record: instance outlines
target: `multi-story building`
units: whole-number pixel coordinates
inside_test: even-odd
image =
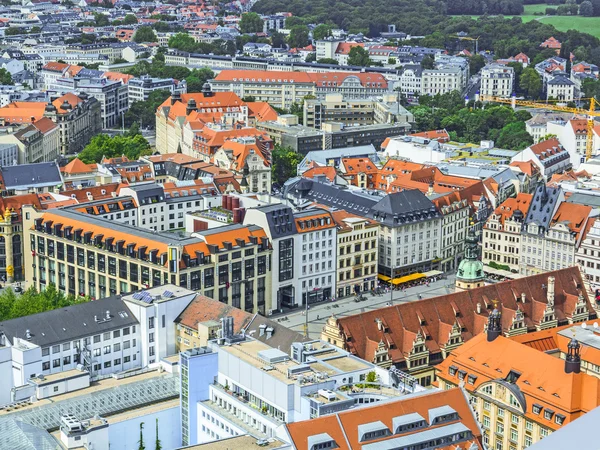
[[[161,78],[153,78],[147,75],[138,78],[134,78],[128,81],[127,85],[128,91],[128,98],[129,106],[137,101],[147,101],[150,93],[157,90],[168,90],[173,94],[177,92],[184,95],[187,91],[187,85],[185,80],[178,81],[171,78],[159,79]]]
[[[455,349],[485,330],[485,326],[496,302],[503,315],[502,335],[513,336],[579,322],[596,317],[595,303],[584,286],[582,275],[576,266],[561,270],[502,282],[432,298],[408,302],[374,310],[367,311],[348,317],[330,317],[323,328],[321,339],[343,348],[362,359],[386,367],[394,366],[416,378],[421,386],[429,386],[435,378],[434,367],[449,355]]]
[[[377,240],[378,230],[378,224],[374,221],[339,210],[331,213],[337,228],[337,298],[348,296],[375,289],[377,282],[378,244]]]
[[[74,76],[69,78],[60,78],[55,81],[56,91],[77,92],[84,93],[91,97],[96,98],[100,104],[101,108],[102,128],[111,128],[121,123],[123,114],[127,111],[129,106],[128,99],[128,87],[122,81],[112,80],[104,78],[88,78]]]
[[[470,206],[468,201],[458,192],[454,192],[439,197],[432,200],[442,215],[441,240],[441,245],[439,257],[441,260],[439,265],[441,272],[448,272],[456,269],[464,254],[465,240],[469,226],[469,220]]]
[[[546,95],[547,99],[554,99],[559,101],[568,102],[575,100],[575,83],[569,79],[566,75],[556,75],[551,78],[546,84]]]
[[[218,167],[227,169],[232,171],[236,176],[241,178],[240,186],[246,192],[250,192],[254,193],[271,191],[271,161],[270,152],[266,149],[254,137],[242,137],[230,140],[227,140],[220,149],[215,152],[213,159],[214,164]]]
[[[441,389],[452,389],[459,385],[468,392],[472,406],[482,427],[484,444],[486,448],[523,450],[551,433],[600,405],[600,378],[581,372],[581,344],[573,337],[569,343],[568,354],[565,361],[526,345],[501,336],[501,315],[497,309],[490,314],[486,333],[480,334],[458,348],[454,349],[446,359],[436,367],[437,383]]]
[[[486,96],[509,97],[513,94],[514,88],[514,69],[509,66],[498,64],[489,64],[481,69],[481,78],[480,95]]]
[[[518,272],[519,268],[521,244],[521,234],[525,218],[528,213],[533,197],[531,194],[520,193],[514,198],[510,198],[506,200],[499,206],[495,210],[485,223],[482,235],[482,259],[483,263],[488,265],[492,262],[498,265],[506,266],[507,270]]]
[[[458,67],[449,66],[451,67],[436,69],[423,69],[421,77],[421,94],[431,96],[448,93],[454,91],[462,92],[466,86],[463,83],[463,75],[462,70]]]
[[[548,123],[555,122],[563,123],[572,119],[573,115],[572,113],[565,113],[548,111],[544,111],[539,113],[534,114],[533,117],[525,122],[526,130],[533,138],[534,143],[540,142],[546,135],[551,134],[548,130]]]
[[[182,149],[182,154],[191,156],[199,161],[210,162],[218,149],[222,147],[226,141],[234,139],[249,137],[254,138],[258,146],[266,151],[273,150],[273,142],[265,131],[259,131],[253,127],[242,127],[244,128],[226,126],[220,123],[210,123],[203,124],[199,123],[197,128],[194,123],[188,121],[184,126],[183,132]]]
[[[301,178],[286,184],[284,191],[286,198],[294,203],[304,203],[308,201],[323,205],[342,209],[350,213],[374,220],[379,224],[379,255],[378,273],[387,281],[398,278],[402,283],[402,277],[418,272],[425,272],[436,268],[440,260],[442,215],[435,206],[423,193],[416,189],[408,189],[386,195],[376,191],[367,191],[356,189],[343,189],[339,186],[305,178]]]
[[[272,106],[288,109],[295,103],[301,103],[305,96],[314,96],[321,101],[329,93],[338,93],[348,100],[364,100],[388,93],[388,81],[379,73],[345,73],[339,72],[317,73],[245,70],[227,70],[219,73],[215,79],[210,81],[210,85],[215,92],[235,92],[239,97],[253,96],[256,100],[268,102]]]
[[[592,218],[588,221],[591,225],[580,244],[580,245],[576,252],[576,256],[577,262],[583,270],[587,278],[589,284],[592,290],[597,291],[600,289],[600,251],[598,251],[598,245],[600,245],[600,221],[596,218]]]
[[[528,147],[512,158],[512,162],[532,161],[538,168],[544,179],[549,180],[554,174],[566,171],[572,168],[571,157],[569,153],[561,144],[556,137],[539,142]]]
[[[445,448],[478,450],[482,449],[480,427],[466,397],[459,388],[445,391],[434,390],[406,396],[400,399],[370,406],[362,409],[337,412],[329,416],[316,418],[298,423],[287,424],[286,429],[295,448],[313,450],[324,448],[419,448]]]
[[[10,397],[12,388],[22,388],[31,379],[52,376],[57,379],[80,367],[94,380],[114,373],[143,368],[154,365],[162,358],[175,354],[176,332],[174,321],[183,310],[196,296],[195,292],[169,284],[163,286],[121,296],[113,296],[97,301],[92,301],[0,322],[0,334],[5,342],[0,347],[11,346],[13,370],[3,374],[10,383],[3,383],[0,398]],[[64,393],[59,387],[52,392],[46,392],[44,396],[48,397]],[[27,345],[18,345],[21,340]]]
[[[312,128],[321,129],[322,123],[341,123],[347,126],[361,126],[374,124],[397,123],[411,123],[415,120],[411,114],[397,102],[397,96],[393,94],[385,95],[382,101],[370,100],[364,100],[346,101],[341,94],[327,94],[324,100],[309,99],[304,102],[303,125]]]
[[[572,119],[565,121],[560,120],[547,122],[546,129],[548,134],[555,135],[557,139],[570,156],[570,161],[573,169],[577,170],[581,164],[585,162],[586,158],[587,142],[587,120],[583,119]],[[593,140],[593,151],[592,155],[596,155],[598,151],[598,143],[595,134]]]
[[[422,89],[422,69],[420,65],[405,65],[402,69],[399,79],[394,85],[394,88],[410,99],[416,98],[421,95]]]
[[[141,287],[171,283],[203,293],[207,296],[235,306],[258,311],[266,315],[271,309],[271,299],[264,294],[270,289],[271,271],[268,261],[271,256],[270,243],[263,230],[256,226],[243,226],[235,224],[188,235],[150,231],[140,227],[82,213],[72,209],[62,209],[44,213],[25,206],[24,219],[25,241],[30,243],[25,257],[26,279],[40,291],[52,282],[60,291],[70,294],[98,298],[137,290]],[[115,219],[123,213],[119,211],[114,213]]]
[[[58,127],[60,154],[66,155],[75,154],[82,150],[92,137],[102,129],[101,106],[98,100],[83,93],[76,95],[71,92],[53,99],[50,103],[40,102],[14,102],[0,109],[0,122],[4,125],[34,124],[45,117],[51,119]],[[26,157],[33,160],[53,157],[53,151],[51,126],[44,122],[40,122],[40,131],[44,129],[43,145],[49,147],[38,150],[32,149],[31,154]],[[26,160],[25,154],[23,155],[23,164]]]
[[[15,154],[12,160],[8,160],[4,165],[9,165],[15,163],[23,164],[53,161],[57,160],[61,154],[60,141],[59,126],[46,116],[28,125],[24,125],[14,132],[9,134],[0,135],[0,142],[5,148],[10,147],[16,149]]]
[[[285,424],[314,418],[351,408],[359,408],[368,403],[380,401],[385,402],[403,395],[399,389],[390,388],[393,378],[389,372],[357,358],[340,349],[317,340],[312,341],[287,343],[279,348],[271,347],[269,338],[262,342],[251,337],[246,332],[238,334],[233,333],[233,319],[227,316],[224,320],[221,341],[214,341],[209,348],[192,349],[181,354],[181,378],[182,390],[181,403],[183,443],[193,445],[223,439],[242,434],[249,434],[257,438],[268,439],[276,436],[279,428]],[[368,376],[375,378],[382,387],[377,389],[377,394],[369,390],[350,394],[340,389],[341,385],[348,386],[364,383]],[[271,335],[274,346],[278,336],[268,327],[264,327],[262,333]],[[407,383],[405,392],[420,390],[418,386]],[[323,373],[323,364],[329,369]],[[264,369],[266,363],[270,370]]]
[[[521,239],[519,270],[520,274],[533,274],[571,266],[575,264],[577,251],[586,234],[592,213],[592,207],[566,202],[562,202],[557,208],[546,229],[529,220],[529,213],[526,217]],[[530,212],[539,205],[535,196],[530,208]],[[545,208],[552,210],[552,206]]]

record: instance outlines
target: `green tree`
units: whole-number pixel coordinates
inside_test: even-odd
[[[132,160],[136,160],[141,156],[151,154],[151,149],[147,140],[140,134],[133,136],[126,135],[124,136],[117,135],[112,137],[105,134],[98,134],[92,138],[90,142],[78,156],[81,161],[85,163],[100,163],[103,157],[109,158],[118,157],[123,155]]]
[[[17,35],[24,34],[24,32],[21,28],[9,26],[4,32],[5,36],[12,36]]]
[[[316,40],[321,40],[331,36],[332,34],[332,26],[328,24],[318,24],[313,30],[313,39]]]
[[[163,21],[157,21],[159,22],[155,22],[152,26],[156,31],[161,32],[166,32],[170,31],[171,27],[167,22]]]
[[[168,47],[176,49],[181,51],[190,52],[195,52],[198,46],[196,42],[192,36],[186,33],[178,33],[172,36],[171,36],[168,42]]]
[[[138,442],[138,450],[145,450],[145,446],[143,438],[143,430],[144,422],[141,422],[140,425],[140,438]]]
[[[285,37],[282,33],[278,32],[273,32],[271,35],[271,46],[274,48],[281,48],[285,47]]]
[[[587,0],[582,2],[579,6],[579,15],[587,17],[590,17],[594,15],[594,9],[592,3]]]
[[[242,14],[241,18],[238,24],[239,28],[242,33],[257,33],[263,31],[264,23],[262,19],[256,12],[252,12]]]
[[[317,63],[326,64],[333,64],[337,65],[338,63],[338,61],[332,58],[321,58],[316,61]]]
[[[272,152],[272,176],[275,181],[281,185],[290,178],[296,176],[297,172],[297,165],[302,161],[302,155],[296,152],[292,148],[286,147],[282,147],[277,144]]]
[[[138,19],[137,18],[134,14],[127,14],[123,20],[122,23],[125,25],[130,25],[138,23]]]
[[[109,21],[108,16],[105,15],[100,13],[94,13],[95,26],[100,27],[104,27],[109,25]]]
[[[373,65],[369,55],[368,51],[363,47],[359,46],[353,46],[350,50],[348,56],[348,64],[350,65],[367,67]]]
[[[36,34],[41,32],[41,28],[39,26],[35,26],[31,28],[29,32],[31,34]]]
[[[6,69],[0,68],[0,85],[13,85],[14,83],[11,74]]]
[[[145,128],[149,127],[154,130],[155,126],[156,117],[155,115],[158,108],[170,95],[169,90],[157,90],[152,92],[151,92],[147,100],[134,102],[125,114],[124,121],[126,127],[131,127],[135,122],[140,123]]]
[[[479,72],[486,64],[486,60],[482,55],[476,54],[468,58],[469,62],[470,73],[475,74]]]
[[[535,69],[531,67],[526,67],[523,71],[519,79],[519,87],[521,91],[525,96],[529,98],[536,99],[540,96],[542,89],[542,81],[539,75]]]
[[[162,450],[162,447],[161,442],[159,438],[159,432],[158,423],[159,419],[157,417],[156,419],[156,437],[155,446],[155,450]]]
[[[201,92],[202,88],[207,81],[213,79],[215,76],[214,72],[208,68],[203,68],[199,69],[193,69],[188,77],[185,78],[187,85],[187,92]]]
[[[157,42],[157,38],[156,34],[153,29],[149,26],[140,26],[136,31],[133,37],[133,41],[137,43],[148,42]]]
[[[288,37],[288,44],[293,48],[299,48],[306,47],[309,43],[309,28],[305,25],[296,25],[290,29],[290,33]]]
[[[496,142],[497,147],[513,150],[521,150],[533,144],[533,138],[526,130],[524,122],[515,122],[505,126],[501,131]]]
[[[429,55],[428,55],[424,57],[423,58],[421,62],[421,67],[424,69],[434,69],[435,65],[435,61],[433,57]]]
[[[247,102],[255,102],[256,100],[257,99],[253,96],[249,95],[250,96],[244,96],[242,99],[242,101]]]
[[[82,303],[89,301],[88,297],[74,297],[73,295],[65,296],[65,294],[57,290],[51,282],[43,292],[37,292],[35,288],[31,287],[24,292],[17,296],[10,287],[3,290],[0,294],[0,321],[26,316]]]
[[[316,53],[313,52],[308,54],[305,60],[307,62],[312,62],[316,61]]]
[[[304,20],[299,17],[295,16],[291,16],[286,19],[285,24],[286,29],[290,29],[295,26],[300,25],[305,25],[305,24]]]

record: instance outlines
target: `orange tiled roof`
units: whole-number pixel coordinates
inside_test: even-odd
[[[411,134],[408,136],[416,137],[420,137],[425,139],[436,140],[441,143],[445,143],[450,141],[450,137],[448,133],[444,128],[440,130],[434,130],[416,133]]]
[[[251,230],[249,226],[241,226],[243,227],[238,227],[232,230],[227,230],[213,233],[202,236],[206,244],[217,246],[219,248],[225,248],[224,242],[236,243],[236,239],[242,239],[247,244],[251,242],[250,237],[253,236],[259,239],[267,237],[265,231],[261,228]]]
[[[231,168],[237,172],[241,172],[245,164],[246,160],[252,151],[263,160],[265,166],[270,166],[270,162],[256,142],[252,143],[247,143],[235,140],[231,140],[224,143],[220,150],[224,150],[226,152],[231,152],[233,162]]]
[[[219,319],[229,316],[233,318],[234,326],[234,333],[239,333],[244,327],[250,323],[253,315],[244,311],[221,302],[216,301],[202,295],[197,295],[181,313],[177,318],[175,322],[193,330],[198,330],[198,324],[207,321],[219,321]]]
[[[348,42],[340,42],[335,52],[337,54],[349,54],[351,49],[354,47],[364,47],[364,43]]]
[[[592,207],[568,202],[562,202],[559,206],[552,220],[551,225],[561,222],[565,222],[571,231],[579,237],[579,235],[585,228],[592,209]]]
[[[509,164],[509,166],[518,167],[522,172],[531,177],[535,174],[539,173],[539,170],[537,166],[531,161],[514,161]]]
[[[75,158],[65,166],[61,168],[61,172],[65,174],[72,175],[86,173],[91,173],[95,171],[91,166],[87,164],[82,162],[79,158]]]
[[[279,115],[267,102],[245,102],[248,107],[250,116],[256,118],[257,121],[265,122],[266,121],[276,121]]]
[[[325,166],[321,167],[315,167],[311,168],[303,173],[302,176],[306,178],[313,178],[319,175],[324,175],[329,181],[334,182],[337,174],[335,167],[331,166]]]
[[[393,422],[395,417],[416,413],[427,419],[429,415],[429,410],[444,406],[451,406],[458,414],[460,423],[464,424],[473,433],[473,440],[465,443],[454,443],[448,447],[453,450],[482,449],[481,438],[481,432],[466,398],[459,388],[441,391],[429,391],[417,396],[402,397],[397,400],[375,404],[357,409],[352,409],[308,420],[290,423],[286,425],[294,447],[300,449],[308,449],[308,438],[326,432],[336,442],[338,450],[346,450],[359,449],[364,446],[364,442],[359,442],[360,435],[357,431],[360,425],[376,421],[380,421],[392,431],[391,435],[382,438],[370,439],[369,443],[383,442],[401,436],[411,434],[412,430],[399,434],[395,433]],[[476,447],[470,446],[472,441]],[[439,426],[433,425],[432,429]]]
[[[544,414],[535,414],[530,406],[536,404],[566,417],[563,426],[600,405],[600,378],[583,373],[565,373],[565,361],[502,336],[498,337],[491,342],[487,341],[485,333],[481,333],[468,342],[453,350],[449,356],[436,367],[437,377],[458,384],[458,374],[452,375],[448,372],[451,365],[477,377],[472,384],[465,385],[467,390],[474,391],[483,384],[495,380],[506,378],[511,371],[515,371],[521,375],[512,383],[524,396],[527,407],[525,417],[553,430],[560,427],[554,420],[554,416],[548,420]]]
[[[69,189],[59,192],[63,195],[74,198],[80,203],[84,203],[89,201],[88,194],[89,192],[94,200],[103,200],[112,198],[112,194],[117,192],[120,185],[119,183],[112,183],[99,186],[91,186],[84,189]]]
[[[565,150],[560,143],[557,138],[552,138],[547,140],[540,142],[529,147],[532,151],[538,158],[541,162],[549,157],[559,153],[565,152]]]
[[[512,216],[516,210],[520,210],[525,217],[526,215],[534,195],[524,193],[520,193],[514,198],[509,198],[496,208],[494,212],[494,215],[498,216],[498,220],[502,225],[506,219],[512,217]]]
[[[42,133],[45,134],[54,129],[58,128],[58,125],[55,123],[50,119],[46,117],[42,117],[42,118],[34,122],[33,121],[33,126],[37,129]]]

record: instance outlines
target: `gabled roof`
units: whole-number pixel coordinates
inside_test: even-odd
[[[519,193],[516,197],[507,199],[500,205],[495,209],[494,214],[498,216],[498,220],[503,226],[505,219],[513,217],[515,211],[520,211],[522,214],[522,218],[526,216],[533,198],[533,195],[524,193]]]
[[[61,172],[65,174],[72,175],[87,173],[91,173],[95,171],[91,165],[84,163],[78,158],[75,158],[65,166],[61,168]]]
[[[554,308],[559,324],[563,324],[574,314],[579,295],[583,295],[589,312],[595,314],[578,267],[571,267],[565,269],[503,282],[437,297],[409,302],[369,311],[351,316],[338,318],[338,324],[342,332],[347,338],[346,346],[349,351],[367,361],[373,361],[376,344],[383,340],[393,363],[403,362],[411,348],[416,335],[420,334],[427,337],[425,344],[432,354],[439,353],[449,339],[449,328],[458,323],[462,329],[460,333],[463,340],[467,341],[484,330],[489,315],[493,308],[493,301],[498,300],[498,308],[502,314],[502,328],[504,332],[509,330],[518,309],[523,312],[526,327],[531,331],[543,319],[547,303],[547,293],[548,277],[553,276],[555,280],[555,289]],[[382,319],[386,326],[383,331],[378,328],[376,319]],[[525,303],[521,302],[521,293],[525,294]],[[477,312],[477,303],[481,305],[481,313]]]

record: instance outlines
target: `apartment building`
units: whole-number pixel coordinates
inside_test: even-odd
[[[323,123],[341,123],[347,126],[361,126],[374,124],[397,123],[411,123],[415,120],[411,114],[397,102],[398,98],[393,94],[388,94],[384,96],[382,101],[366,100],[346,101],[342,94],[327,94],[324,100],[309,99],[304,102],[303,122],[304,126],[320,129]]]
[[[556,137],[539,142],[528,147],[512,158],[512,162],[522,162],[531,161],[537,166],[545,180],[549,180],[555,174],[564,172],[572,168],[571,157],[568,151],[564,148]]]
[[[600,251],[598,251],[598,245],[600,245],[600,221],[596,218],[590,218],[589,220],[588,229],[576,252],[576,261],[583,269],[591,289],[595,291],[600,290]]]
[[[420,65],[407,64],[403,66],[399,79],[394,85],[395,90],[399,89],[402,94],[411,99],[418,98],[422,92],[422,69]]]
[[[600,405],[600,397],[598,393],[600,378],[581,372],[581,345],[574,337],[569,344],[568,355],[565,361],[531,347],[501,336],[501,314],[495,309],[490,316],[487,330],[451,352],[448,358],[435,368],[440,389],[452,389],[461,384],[468,393],[477,417],[482,426],[484,445],[488,448],[522,450],[539,441],[558,429]]]
[[[378,224],[374,221],[339,210],[331,213],[337,228],[337,290],[336,297],[340,298],[355,295],[375,289],[377,285],[378,244],[377,240],[378,230]]]
[[[525,218],[528,213],[533,198],[532,194],[520,193],[514,198],[509,198],[496,208],[485,223],[482,235],[482,262],[488,265],[493,262],[498,265],[506,266],[505,269],[511,271],[518,272],[519,270],[521,243],[521,234]]]
[[[385,195],[379,192],[343,189],[339,186],[303,178],[286,185],[284,193],[287,199],[297,204],[309,201],[330,207],[340,208],[350,213],[374,220],[379,223],[379,255],[378,273],[386,280],[398,278],[418,272],[425,272],[436,268],[440,260],[442,215],[435,206],[423,193],[416,189],[410,189]]]
[[[150,93],[157,90],[168,90],[173,94],[177,92],[184,95],[187,91],[187,85],[185,80],[178,81],[171,78],[162,79],[160,78],[154,78],[147,75],[138,78],[133,78],[127,82],[128,96],[129,107],[136,101],[147,101]]]
[[[498,64],[489,64],[481,69],[481,76],[480,95],[487,96],[493,96],[507,98],[513,95],[515,74],[513,68],[509,66]]]
[[[466,86],[463,82],[463,74],[460,67],[451,67],[436,69],[423,69],[421,77],[421,95],[427,95],[431,96],[448,93],[454,91],[462,92]]]
[[[218,167],[227,169],[232,171],[235,176],[241,178],[240,185],[244,193],[250,192],[254,193],[263,192],[271,192],[271,167],[272,163],[270,153],[254,137],[240,137],[231,140],[227,140],[220,149],[215,152],[213,159],[214,164]]]
[[[571,119],[565,121],[561,120],[555,121],[549,121],[546,126],[547,134],[555,135],[560,143],[570,156],[570,161],[573,169],[577,170],[581,164],[585,162],[587,149],[587,120],[583,119]],[[596,155],[598,151],[598,143],[594,134],[593,141],[593,151],[592,156]]]
[[[547,229],[543,230],[539,226],[536,234],[532,231],[537,225],[533,222],[529,222],[526,217],[523,236],[521,238],[521,243],[519,263],[519,273],[524,274],[540,273],[547,271],[571,266],[575,264],[577,251],[586,234],[592,211],[591,207],[566,202],[562,202],[557,208],[548,225]],[[531,204],[530,211],[538,204],[535,199]]]
[[[14,102],[0,109],[0,124],[5,125],[11,125],[34,124],[46,116],[56,124],[58,128],[60,153],[64,155],[74,154],[82,150],[92,137],[100,132],[102,127],[101,112],[101,106],[98,100],[83,93],[76,95],[71,92],[52,99],[50,103],[40,102]],[[32,149],[31,155],[23,155],[23,162],[28,158],[33,160],[46,157],[50,158],[53,152],[51,142],[45,142],[48,147],[40,150]],[[37,124],[46,131],[42,140],[48,141],[47,137],[52,135],[50,131],[51,126],[44,121]],[[23,151],[27,150],[24,145]]]
[[[343,348],[363,359],[386,368],[393,366],[404,371],[416,379],[421,386],[429,386],[435,379],[435,367],[458,347],[484,331],[490,315],[496,306],[503,313],[502,334],[506,336],[518,335],[584,321],[596,316],[595,303],[584,286],[582,275],[576,266],[561,270],[507,281],[417,301],[406,302],[345,317],[330,317],[323,328],[321,339]],[[426,318],[435,317],[434,321]]]
[[[16,163],[23,164],[53,161],[59,158],[61,153],[60,142],[59,126],[47,117],[44,117],[29,124],[24,125],[15,131],[0,135],[0,144],[2,144],[5,151],[9,148],[14,149],[14,152],[10,152],[10,159],[4,158],[4,163],[1,165],[8,165]]]
[[[47,377],[57,379],[64,374],[66,376],[79,367],[88,373],[92,380],[116,373],[155,365],[162,358],[175,354],[175,330],[174,321],[196,294],[189,290],[168,284],[160,287],[125,295],[111,297],[0,322],[0,333],[4,342],[1,348],[9,346],[14,370],[4,373],[10,383],[3,383],[0,398],[10,397],[12,388],[17,398],[31,379]],[[49,392],[44,392],[44,398],[64,393],[60,385]]]
[[[63,209],[42,213],[27,206],[24,210],[25,241],[30,243],[25,256],[26,279],[40,291],[52,282],[59,290],[68,294],[99,298],[137,290],[143,286],[157,286],[168,283],[202,292],[207,296],[232,305],[258,311],[266,315],[271,309],[271,299],[266,297],[265,291],[270,289],[271,271],[267,261],[272,256],[269,240],[261,229],[255,226],[245,227],[235,224],[190,235],[150,231],[133,225],[104,219],[70,209]]]
[[[432,201],[442,215],[440,257],[439,267],[442,272],[448,272],[458,268],[458,265],[464,255],[465,249],[465,241],[469,225],[470,206],[467,198],[463,197],[460,192],[453,192],[434,199]]]
[[[101,108],[102,128],[112,128],[122,123],[124,113],[128,110],[129,105],[128,98],[128,86],[120,80],[112,80],[104,78],[87,78],[75,76],[71,78],[60,78],[55,81],[55,89],[60,92],[73,92],[84,93],[97,99]]]
[[[313,96],[322,101],[328,93],[334,93],[341,94],[346,100],[363,100],[382,95],[388,92],[388,81],[379,73],[349,73],[335,72],[319,73],[243,70],[227,70],[219,73],[215,79],[210,81],[210,85],[215,92],[235,92],[239,97],[253,96],[256,100],[267,102],[271,105],[281,108],[288,109],[295,103],[301,103],[305,96]]]
[[[547,99],[554,99],[560,101],[569,102],[574,100],[576,94],[575,83],[569,79],[566,75],[555,75],[546,84],[546,95]]]

